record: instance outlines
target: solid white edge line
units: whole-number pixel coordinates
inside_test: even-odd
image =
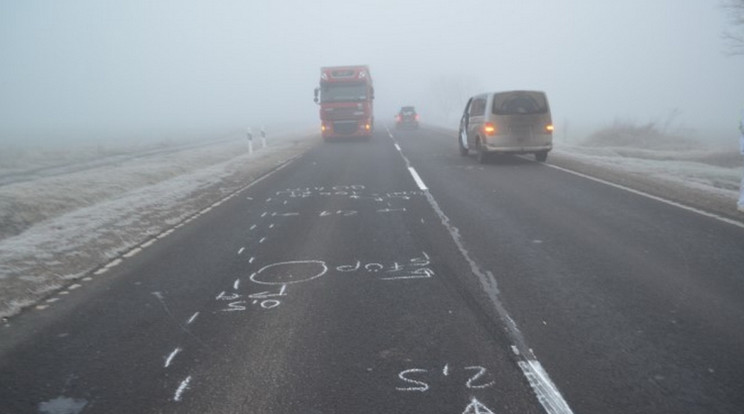
[[[713,219],[742,228],[744,228],[744,223],[708,212],[657,196],[614,183],[585,174],[551,164],[542,164],[548,167],[584,178],[613,187],[660,202],[692,212]]]
[[[409,166],[408,169],[414,180],[418,186],[420,190],[425,191],[429,189],[427,187],[414,168]]]
[[[548,414],[568,414],[573,413],[571,409],[567,404],[560,393],[555,386],[548,374],[537,360],[527,360],[525,361],[519,361],[518,364],[524,375],[528,380],[539,401]]]

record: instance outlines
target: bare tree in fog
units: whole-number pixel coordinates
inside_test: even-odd
[[[723,38],[727,41],[730,55],[744,55],[744,0],[728,0],[723,3],[723,7],[728,15],[732,28],[723,32]]]
[[[447,76],[441,76],[433,81],[431,89],[434,103],[437,105],[437,109],[446,116],[450,116],[454,113],[460,113],[463,109],[469,97],[475,93],[480,92],[480,82],[475,78],[463,75],[451,75]]]

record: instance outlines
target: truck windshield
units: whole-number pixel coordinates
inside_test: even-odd
[[[348,84],[344,83],[342,84],[326,84],[321,86],[321,102],[361,101],[367,100],[367,85],[363,83],[354,83]]]

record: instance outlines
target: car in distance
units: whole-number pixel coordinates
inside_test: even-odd
[[[541,91],[517,90],[478,94],[468,100],[461,119],[458,134],[458,144],[460,155],[467,156],[471,149],[475,151],[479,162],[485,164],[491,154],[519,154],[532,153],[537,161],[544,162],[547,158],[548,153],[552,148],[552,139],[553,127],[550,109],[546,94]]]
[[[410,128],[417,129],[419,126],[419,116],[416,111],[414,106],[403,106],[400,110],[396,117],[396,128]]]

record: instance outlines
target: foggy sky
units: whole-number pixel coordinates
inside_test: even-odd
[[[246,0],[194,1],[92,0],[78,1],[0,0],[0,136],[5,140],[25,134],[73,131],[82,134],[104,131],[144,131],[152,129],[224,128],[291,121],[317,125],[318,109],[312,100],[321,65],[369,64],[376,85],[376,119],[388,122],[401,105],[417,105],[423,119],[442,119],[461,109],[443,102],[461,90],[463,94],[510,89],[539,89],[548,92],[558,132],[563,122],[575,127],[605,125],[619,119],[639,122],[664,121],[672,111],[680,112],[674,123],[710,136],[730,134],[735,141],[737,121],[744,108],[744,57],[727,57],[721,33],[728,25],[718,0],[584,0],[456,1]]]

